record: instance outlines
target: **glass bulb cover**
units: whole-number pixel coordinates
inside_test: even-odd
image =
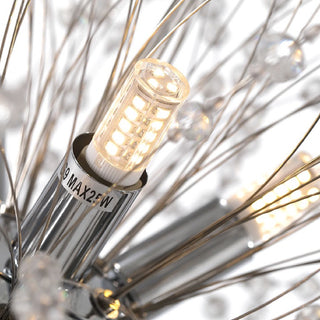
[[[124,186],[132,185],[137,182],[168,129],[174,115],[189,93],[189,85],[184,76],[176,69],[167,63],[154,59],[143,59],[138,62],[118,93],[110,108],[95,134],[92,141],[87,150],[86,157],[90,167],[99,175],[107,181]]]

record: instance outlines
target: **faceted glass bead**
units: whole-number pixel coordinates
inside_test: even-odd
[[[302,41],[305,42],[307,41],[312,42],[316,40],[317,37],[318,39],[320,32],[320,24],[315,24],[317,25],[313,25],[305,29],[303,33],[302,34]]]
[[[168,139],[173,142],[178,142],[181,138],[182,135],[180,129],[177,127],[173,127],[168,130],[167,135]]]
[[[209,296],[206,300],[206,309],[205,307],[206,312],[205,314],[207,319],[223,319],[228,318],[226,314],[228,309],[227,300],[222,297],[217,296],[213,295],[215,296]]]
[[[12,306],[14,314],[18,320],[27,320],[31,319],[38,320],[42,319],[51,320],[64,320],[64,311],[63,300],[58,288],[61,279],[60,270],[55,260],[51,257],[43,253],[38,253],[33,256],[28,256],[22,261],[20,270],[19,271],[19,284],[14,292]]]
[[[303,53],[298,43],[297,43],[289,36],[281,34],[270,34],[264,36],[260,41],[252,67],[256,73],[258,68],[264,74],[269,75],[273,82],[282,82],[287,81],[296,77],[301,73],[304,67],[304,58]]]
[[[177,120],[178,126],[182,134],[187,140],[196,141],[201,141],[209,136],[213,129],[213,125],[212,121],[208,115],[203,111],[201,104],[194,102],[184,104],[179,111],[177,116]]]
[[[317,79],[313,79],[307,82],[303,89],[301,91],[301,97],[307,101],[314,99],[320,95],[320,80],[319,78]]]
[[[60,269],[56,261],[52,257],[40,252],[32,256],[27,256],[23,261],[19,270],[20,274],[19,277],[20,279],[26,287],[34,288],[36,283],[36,287],[40,290],[41,289],[45,290],[52,287],[58,287],[61,277],[60,273]]]

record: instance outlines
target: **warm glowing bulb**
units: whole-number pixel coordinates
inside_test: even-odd
[[[300,184],[298,179],[299,178],[295,177],[293,178],[292,178],[289,180],[285,182],[285,185],[291,190],[293,190],[299,187]]]
[[[287,194],[288,194],[289,190],[287,186],[283,184],[281,184],[275,188],[274,191],[277,195],[279,197],[281,197]]]
[[[164,78],[165,76],[165,74],[163,70],[161,69],[163,68],[157,68],[155,69],[154,69],[152,73],[155,77],[160,78]]]
[[[108,112],[100,125],[86,151],[86,158],[89,165],[97,174],[107,181],[124,186],[133,185],[138,181],[150,158],[159,145],[167,130],[178,108],[185,100],[189,92],[189,86],[183,75],[171,65],[155,59],[143,59],[137,63],[113,102]]]
[[[174,93],[177,92],[178,88],[177,87],[174,83],[168,83],[167,86],[167,88],[169,91]]]
[[[306,183],[307,182],[311,179],[311,175],[309,171],[305,171],[301,172],[301,173],[297,175],[298,180],[302,183]]]
[[[309,189],[307,193],[309,195],[317,194],[318,195],[315,195],[311,197],[308,198],[308,200],[312,203],[317,201],[320,197],[318,194],[316,193],[319,193],[319,189],[317,187],[313,187]]]
[[[150,85],[151,86],[154,88],[158,88],[159,84],[159,83],[156,79],[152,78],[148,80],[148,82]]]
[[[125,119],[121,119],[119,123],[119,127],[121,130],[122,131],[125,133],[126,133],[130,132],[132,128],[132,124],[127,120]]]
[[[277,199],[277,197],[275,193],[276,192],[270,191],[272,192],[268,192],[264,197],[263,195],[263,200],[267,203],[269,204],[273,202]]]
[[[244,211],[240,216],[246,217],[250,213],[258,216],[254,219],[244,224],[252,238],[253,243],[263,240],[267,240],[274,236],[280,232],[291,223],[298,219],[303,213],[307,209],[315,202],[320,200],[319,189],[318,187],[308,185],[317,174],[314,168],[304,170],[270,190],[252,203],[248,210]],[[305,160],[310,161],[312,159],[304,154],[300,154],[293,158],[289,165],[287,173],[283,173],[282,179],[288,174],[296,169],[300,165],[305,166]],[[244,198],[255,191],[247,189],[247,193],[241,195],[241,198]],[[257,184],[255,189],[257,189]]]
[[[154,131],[159,131],[162,127],[163,126],[163,122],[161,121],[153,121],[151,124],[152,129],[156,130]]]
[[[138,116],[138,112],[133,108],[130,106],[126,108],[124,113],[125,113],[126,116],[128,120],[133,121],[135,121],[136,120]]]
[[[262,199],[260,199],[256,201],[252,204],[252,208],[256,211],[262,209],[266,204],[264,200]]]
[[[106,148],[105,148],[108,154],[112,156],[116,155],[118,151],[118,147],[113,143],[109,141],[106,146]]]
[[[161,119],[165,119],[169,118],[171,112],[172,111],[161,108],[158,108],[157,111],[157,115],[156,113],[157,118]]]
[[[123,145],[126,139],[124,134],[117,130],[112,134],[112,138],[115,143],[119,145]]]
[[[139,110],[143,110],[144,106],[145,108],[146,103],[141,97],[137,96],[136,95],[133,99],[133,105]]]

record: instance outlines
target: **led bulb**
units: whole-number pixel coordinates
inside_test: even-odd
[[[93,171],[104,179],[112,183],[116,183],[122,186],[129,186],[135,184],[139,179],[148,162],[164,136],[178,108],[185,100],[189,92],[189,85],[184,76],[173,66],[155,59],[144,59],[137,62],[133,70],[116,97],[104,119],[101,123],[86,151],[86,160]]]
[[[254,243],[267,240],[279,233],[291,223],[300,218],[305,210],[309,208],[312,204],[320,199],[318,193],[320,188],[314,185],[315,181],[310,185],[307,183],[317,175],[314,168],[310,168],[303,171],[283,183],[278,183],[274,189],[268,192],[258,199],[246,210],[240,214],[240,218],[248,216],[248,213],[253,214],[259,214],[256,218],[244,224]],[[294,168],[304,164],[311,159],[304,154],[300,154],[294,157],[287,167],[289,171]],[[249,188],[239,192],[237,196],[243,198],[250,194]],[[302,199],[307,196],[309,198]],[[310,195],[315,194],[314,197]]]

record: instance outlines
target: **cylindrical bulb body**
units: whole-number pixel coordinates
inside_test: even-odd
[[[122,186],[129,186],[137,182],[152,156],[159,145],[171,122],[178,108],[186,98],[189,92],[189,86],[184,76],[172,66],[168,64],[155,59],[143,59],[138,62],[120,90],[96,132],[86,152],[86,158],[90,167],[100,176],[106,180]]]
[[[283,231],[287,227],[301,217],[306,210],[312,208],[320,198],[318,194],[320,189],[319,181],[312,181],[317,175],[317,168],[304,168],[307,163],[311,161],[311,157],[305,153],[301,152],[296,155],[287,163],[285,171],[281,172],[276,178],[272,187],[267,186],[267,190],[261,194],[261,197],[256,199],[247,209],[240,213],[240,218],[244,218],[251,214],[256,215],[256,219],[252,219],[244,224],[251,238],[252,246],[267,240]],[[244,190],[232,199],[233,205],[239,205],[250,193]],[[248,188],[253,190],[255,187],[249,186]],[[297,171],[298,167],[303,169]],[[286,178],[289,174],[291,178]],[[292,173],[298,171],[297,174]],[[256,183],[256,188],[259,186]]]

